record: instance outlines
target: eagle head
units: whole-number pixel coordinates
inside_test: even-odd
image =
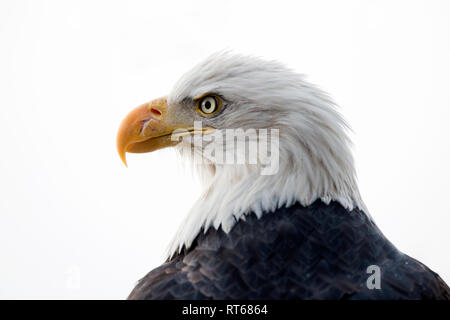
[[[296,202],[306,206],[319,199],[326,203],[334,199],[350,210],[356,207],[367,212],[358,190],[346,124],[328,95],[304,80],[304,77],[277,62],[222,51],[210,56],[182,76],[168,95],[144,104],[131,111],[121,123],[117,138],[117,146],[120,157],[126,165],[125,153],[137,153],[150,152],[167,147],[174,147],[191,160],[204,181],[204,191],[186,217],[169,248],[169,256],[191,245],[197,234],[212,227],[229,232],[238,219],[245,219],[246,214],[254,213],[259,217],[283,206],[289,206]]]

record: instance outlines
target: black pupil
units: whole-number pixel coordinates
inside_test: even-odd
[[[210,101],[206,101],[205,104],[206,109],[210,109],[211,105],[211,102]]]

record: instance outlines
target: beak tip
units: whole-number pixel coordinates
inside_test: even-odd
[[[120,147],[118,147],[118,150],[119,156],[121,160],[125,166],[126,167],[128,167],[126,157],[126,151],[122,150],[124,149]]]
[[[124,152],[123,155],[120,156],[120,157],[122,161],[125,166],[125,167],[129,168],[128,167],[126,159],[126,156]]]

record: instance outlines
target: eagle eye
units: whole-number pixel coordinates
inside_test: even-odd
[[[216,113],[220,108],[222,104],[220,97],[213,95],[207,95],[198,100],[197,105],[197,111],[201,113],[202,115],[206,116],[210,116]]]

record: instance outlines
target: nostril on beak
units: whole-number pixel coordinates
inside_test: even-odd
[[[163,113],[159,110],[153,107],[150,109],[151,113],[152,113],[158,116],[161,116],[162,114]]]

